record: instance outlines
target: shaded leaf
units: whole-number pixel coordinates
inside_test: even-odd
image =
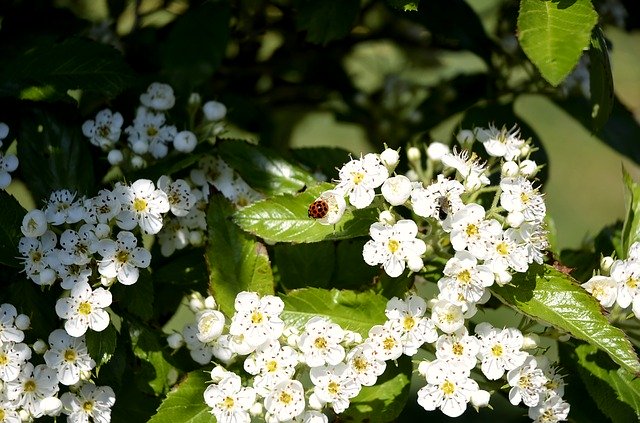
[[[117,342],[117,332],[112,323],[106,329],[100,332],[96,332],[92,330],[88,330],[85,336],[86,343],[89,354],[95,361],[99,365],[106,363],[110,360],[116,348]]]
[[[516,273],[511,283],[502,287],[494,286],[491,290],[508,305],[531,317],[548,323],[570,334],[574,337],[587,342],[603,350],[617,363],[625,369],[633,373],[640,373],[640,362],[629,340],[622,330],[611,325],[603,313],[598,301],[578,285],[573,278],[550,267],[533,264],[526,273]]]
[[[0,263],[14,267],[22,267],[18,258],[20,255],[18,249],[18,243],[23,235],[20,229],[24,215],[26,214],[26,210],[22,207],[14,197],[3,190],[0,190],[0,203],[3,207],[0,207],[0,232]]]
[[[206,249],[206,259],[209,270],[210,292],[216,299],[221,309],[226,315],[231,316],[235,312],[234,304],[236,295],[242,291],[252,291],[262,295],[273,294],[273,276],[269,259],[265,246],[244,232],[231,221],[230,217],[234,210],[233,206],[221,196],[212,196],[206,218],[209,232],[209,242]]]
[[[251,187],[268,195],[273,195],[287,193],[294,193],[307,185],[316,183],[315,178],[300,167],[290,163],[271,150],[239,140],[226,140],[218,143],[218,151],[222,159],[232,167]]]
[[[519,41],[526,55],[534,64],[546,80],[554,86],[559,85],[576,65],[584,49],[588,46],[592,30],[597,21],[598,16],[593,7],[590,0],[561,0],[557,1],[541,0],[521,0],[517,24]]]
[[[627,258],[629,248],[632,244],[640,239],[640,185],[634,181],[629,173],[623,167],[623,178],[626,190],[625,195],[627,211],[622,231],[622,249],[620,257],[622,259]]]
[[[284,288],[289,289],[308,287],[314,287],[325,288],[330,286],[335,265],[335,248],[332,242],[322,242],[313,244],[279,244],[274,247],[274,264],[277,268],[280,276],[280,283]]]
[[[334,275],[332,279],[334,283],[333,287],[344,289],[359,289],[363,287],[371,285],[375,277],[381,273],[381,266],[370,266],[364,261],[362,253],[364,244],[370,239],[367,238],[358,238],[339,241],[336,250],[336,263]]]
[[[405,11],[417,11],[418,7],[419,1],[404,0],[387,0],[387,3],[392,7],[399,10]]]
[[[373,208],[354,210],[348,208],[339,223],[334,226],[321,224],[308,216],[308,207],[322,192],[334,188],[333,184],[323,183],[310,188],[303,192],[295,195],[286,194],[255,203],[238,211],[233,215],[233,219],[241,228],[270,242],[290,242],[307,243],[325,240],[334,240],[345,239],[367,235],[371,224],[377,220],[377,211]]]
[[[117,304],[132,314],[139,317],[144,320],[150,319],[153,315],[154,293],[154,289],[151,277],[148,270],[141,269],[138,281],[132,285],[127,286],[119,283],[114,284],[111,289],[113,294],[114,300],[117,300]]]
[[[174,368],[164,357],[163,347],[165,346],[164,342],[159,333],[144,325],[132,324],[129,330],[130,339],[134,355],[141,360],[141,366],[136,371],[136,376],[135,380],[141,390],[160,395],[168,391],[171,382],[170,378]]]
[[[342,38],[348,34],[355,21],[360,9],[360,0],[326,0],[322,1],[304,0],[295,0],[294,4],[298,12],[296,20],[296,25],[299,30],[307,32],[306,36],[306,40],[315,44],[327,44],[328,42]]]
[[[149,421],[149,423],[173,423],[177,422],[186,423],[209,423],[213,420],[209,408],[204,401],[203,394],[210,379],[206,372],[201,370],[197,370],[187,374],[186,378],[177,385],[168,393],[166,398],[161,404],[156,413]]]
[[[306,147],[293,149],[291,152],[295,159],[307,166],[314,172],[321,172],[329,180],[338,179],[338,170],[345,163],[349,161],[350,151],[337,147]]]
[[[371,327],[378,324],[383,324],[386,319],[385,310],[387,300],[382,296],[369,291],[360,293],[353,291],[333,289],[327,290],[316,288],[305,288],[291,291],[282,298],[285,304],[285,308],[281,315],[286,324],[295,326],[302,329],[307,321],[314,316],[325,316],[345,329],[357,332],[366,338]]]
[[[607,45],[601,28],[598,26],[593,30],[589,52],[590,64],[590,86],[592,113],[591,112],[593,132],[599,132],[607,121],[612,110],[615,96],[613,78]]]

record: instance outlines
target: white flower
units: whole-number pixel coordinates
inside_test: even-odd
[[[475,135],[473,131],[466,129],[461,129],[456,135],[456,139],[460,145],[466,148],[470,148],[473,143],[474,141],[475,143]]]
[[[457,170],[459,174],[463,177],[465,189],[468,191],[474,191],[485,185],[488,185],[490,182],[488,178],[485,174],[486,169],[485,164],[481,162],[475,154],[465,150],[458,152],[454,150],[454,152],[445,154],[442,157],[442,162],[445,166],[453,168]]]
[[[31,238],[25,237],[21,238],[18,245],[18,249],[20,253],[24,258],[23,263],[26,274],[30,278],[37,284],[42,285],[51,285],[55,280],[56,275],[54,270],[52,269],[60,265],[57,252],[55,248],[57,244],[57,238],[54,232],[47,230],[40,238]]]
[[[406,176],[398,175],[397,176],[391,177],[385,180],[381,188],[381,192],[386,201],[393,206],[403,205],[410,197],[412,190],[412,182]]]
[[[368,343],[364,343],[357,346],[350,351],[346,358],[346,362],[349,367],[351,374],[360,385],[367,386],[372,386],[376,383],[377,379],[386,369],[386,362],[377,354],[372,346]]]
[[[405,264],[413,271],[418,271],[422,268],[423,264],[421,256],[426,252],[426,245],[424,241],[417,239],[418,229],[415,222],[407,219],[397,221],[394,225],[383,224],[379,222],[373,223],[370,228],[370,236],[373,238],[365,244],[363,250],[363,257],[366,263],[373,266],[383,264],[384,269],[387,274],[392,277],[396,277],[401,275],[405,268]]]
[[[544,228],[542,223],[523,222],[518,228],[514,230],[515,239],[524,249],[528,263],[531,263],[535,262],[539,264],[543,263],[545,256],[545,251],[548,247],[549,243],[547,237],[547,232]]]
[[[304,389],[301,383],[296,380],[287,380],[279,383],[265,399],[264,403],[267,413],[267,422],[272,423],[285,422],[294,418],[302,414],[305,408],[305,398]]]
[[[43,364],[34,367],[33,363],[27,362],[16,380],[6,383],[5,387],[7,398],[25,410],[32,416],[36,418],[40,417],[44,414],[40,404],[41,400],[53,396],[57,393],[59,388],[57,376],[54,370]]]
[[[155,113],[143,107],[138,108],[138,109],[132,126],[127,127],[124,132],[128,134],[128,143],[135,154],[145,154],[148,152],[155,158],[160,158],[166,156],[168,149],[167,145],[173,141],[177,133],[175,126],[165,126],[165,117],[163,113]]]
[[[242,387],[241,378],[234,374],[229,374],[218,383],[207,387],[204,393],[204,399],[207,405],[212,408],[211,413],[215,416],[218,423],[249,423],[251,418],[248,410],[254,405],[256,398],[255,392],[252,388]]]
[[[202,110],[206,120],[211,121],[219,121],[225,118],[226,114],[227,114],[227,110],[226,106],[222,103],[215,101],[209,101],[203,104]]]
[[[393,171],[397,166],[399,162],[400,157],[398,151],[390,148],[386,148],[380,155],[380,160],[387,168],[389,172],[393,172]]]
[[[97,113],[95,120],[88,120],[83,123],[82,128],[83,133],[90,141],[94,145],[106,151],[115,145],[118,141],[120,137],[123,122],[123,118],[121,114],[117,112],[113,113],[108,109],[104,109]]]
[[[463,414],[467,407],[467,403],[471,400],[472,395],[479,389],[478,385],[474,380],[469,378],[469,371],[460,367],[453,366],[442,360],[438,359],[430,363],[424,362],[420,364],[419,369],[420,373],[424,375],[428,384],[418,391],[418,402],[425,410],[430,411],[434,410],[438,408],[446,415],[450,417],[457,417]]]
[[[440,161],[444,155],[450,152],[450,149],[448,145],[435,141],[430,143],[427,149],[427,155],[430,160],[435,161]]]
[[[145,268],[149,266],[151,259],[151,254],[145,249],[141,247],[137,247],[137,239],[131,232],[123,231],[118,233],[116,242],[109,239],[101,240],[98,244],[98,252],[104,258],[98,262],[98,270],[100,274],[108,278],[117,278],[119,282],[125,285],[130,285],[135,283],[139,277],[139,268]]]
[[[637,302],[640,306],[640,277],[640,262],[633,260],[618,260],[612,265],[610,273],[611,278],[615,280],[617,284],[617,297],[616,301],[620,307],[627,308],[633,303],[634,314],[639,315],[640,311],[636,314]]]
[[[369,330],[366,342],[371,346],[373,350],[374,358],[380,361],[394,360],[400,357],[403,352],[403,346],[399,334],[395,331],[382,325],[375,325]]]
[[[197,329],[198,329],[197,338],[203,343],[207,343],[216,339],[222,334],[225,323],[225,317],[220,311],[207,309],[200,312],[196,315]]]
[[[56,304],[55,309],[58,316],[63,319],[67,319],[64,325],[66,332],[73,337],[78,337],[84,335],[88,328],[97,332],[103,331],[109,324],[110,319],[108,313],[103,309],[111,304],[112,300],[111,292],[99,287],[93,291],[87,282],[78,282],[72,289],[69,297],[59,299]]]
[[[324,365],[325,363],[333,365],[337,364],[343,360],[345,356],[345,350],[340,344],[343,340],[345,333],[343,329],[337,324],[331,322],[327,319],[322,317],[317,316],[310,319],[305,325],[305,330],[300,336],[298,342],[298,346],[303,354],[306,364],[310,367],[315,367]]]
[[[88,282],[90,277],[94,273],[88,263],[83,265],[71,264],[67,265],[62,263],[55,267],[56,274],[61,280],[60,286],[64,289],[72,289],[78,282]]]
[[[11,401],[3,397],[0,397],[0,413],[3,417],[2,423],[22,423],[22,420],[18,411],[18,407]]]
[[[24,236],[33,238],[38,237],[44,234],[48,228],[47,222],[45,217],[44,212],[38,209],[34,209],[25,215],[22,221],[21,231]]]
[[[98,239],[94,232],[94,226],[90,224],[84,224],[77,232],[71,229],[65,230],[60,237],[60,245],[63,249],[58,251],[58,257],[61,263],[65,265],[85,265],[90,263],[92,259],[92,254],[96,251]]]
[[[458,181],[447,179],[442,175],[438,175],[437,181],[423,188],[421,184],[417,184],[414,188],[411,194],[411,203],[413,210],[418,216],[425,217],[429,217],[443,221],[442,224],[447,227],[446,223],[452,214],[457,212],[464,205],[460,197],[464,191],[464,187]]]
[[[6,342],[1,344],[0,345],[0,381],[11,382],[17,378],[26,362],[31,358],[31,350],[25,343]]]
[[[252,188],[240,177],[236,177],[232,182],[229,190],[226,195],[223,191],[223,195],[238,207],[244,207],[249,205],[264,198],[264,196]]]
[[[61,225],[65,223],[73,224],[81,220],[84,216],[85,212],[83,203],[79,201],[74,201],[75,195],[68,190],[64,189],[63,190],[53,191],[51,194],[44,211],[47,222],[56,225]]]
[[[136,181],[129,187],[120,184],[114,191],[120,201],[122,206],[122,210],[117,216],[117,222],[119,227],[126,230],[132,230],[138,224],[144,233],[149,234],[157,234],[162,227],[162,213],[168,212],[171,207],[166,193],[160,189],[156,189],[152,181],[145,179],[141,179]]]
[[[167,200],[169,203],[171,212],[176,216],[186,216],[189,212],[196,202],[196,197],[191,193],[191,189],[186,181],[181,179],[172,182],[168,176],[163,175],[159,179],[157,184],[159,189],[166,193]]]
[[[562,398],[558,396],[553,396],[536,406],[529,409],[528,416],[532,419],[534,423],[554,423],[567,420],[570,409],[570,405],[562,400]]]
[[[161,254],[166,257],[172,255],[176,250],[180,250],[186,247],[190,242],[190,232],[187,226],[183,225],[184,220],[180,218],[174,218],[167,216],[163,222],[163,226],[160,232],[158,233],[157,238],[161,248]]]
[[[483,322],[476,326],[475,331],[480,337],[480,345],[479,358],[481,361],[481,369],[485,376],[490,380],[496,380],[503,376],[504,372],[514,369],[523,364],[529,355],[525,352],[521,350],[524,340],[520,331],[513,328],[508,328],[501,330],[492,327],[489,323]]]
[[[254,349],[268,340],[279,338],[284,330],[284,323],[279,316],[284,308],[284,304],[280,298],[271,295],[267,295],[261,298],[256,293],[244,291],[239,293],[236,297],[234,306],[236,311],[234,315],[229,330],[229,334],[237,336],[243,335],[246,342]]]
[[[359,209],[366,207],[372,203],[375,194],[374,189],[379,187],[388,178],[389,173],[386,167],[382,164],[378,155],[370,153],[361,158],[352,160],[344,165],[339,171],[340,180],[335,189],[349,196],[350,203]]]
[[[84,336],[76,338],[69,335],[62,329],[55,329],[49,336],[48,341],[51,348],[44,353],[44,360],[48,366],[55,369],[57,373],[58,379],[63,385],[72,385],[76,383],[80,380],[80,372],[89,371],[94,368],[96,364],[93,359],[89,356],[85,341]]]
[[[2,146],[3,142],[3,140],[7,137],[9,132],[9,128],[8,125],[3,122],[0,122],[0,147]]]
[[[487,254],[485,258],[485,263],[496,275],[496,282],[503,284],[509,282],[511,277],[508,273],[509,268],[519,272],[525,272],[528,267],[528,259],[527,252],[524,246],[518,242],[517,230],[513,228],[509,228],[496,238],[492,239],[492,243],[488,247]]]
[[[169,110],[175,105],[175,97],[171,85],[154,82],[148,87],[147,92],[140,95],[140,102],[146,107],[160,111]]]
[[[312,218],[316,218],[319,223],[325,225],[333,225],[340,221],[346,209],[346,204],[343,194],[335,190],[329,190],[322,193],[310,206],[308,212],[308,216]]]
[[[562,397],[564,394],[565,383],[563,379],[563,375],[558,374],[558,368],[551,365],[551,364],[546,356],[540,356],[535,358],[539,366],[547,380],[545,384],[545,390],[544,399],[557,395]]]
[[[221,338],[218,338],[208,343],[204,343],[199,340],[198,337],[199,332],[196,324],[186,324],[183,328],[182,337],[189,351],[191,358],[198,363],[202,365],[210,364],[213,354],[212,344]]]
[[[253,385],[259,395],[266,397],[278,383],[291,379],[295,372],[295,367],[299,361],[298,353],[291,346],[281,346],[277,340],[272,340],[262,345],[246,358],[244,362],[244,369],[249,373],[255,376]]]
[[[118,193],[105,189],[104,189],[99,191],[97,196],[94,197],[90,200],[90,204],[86,207],[87,211],[85,219],[89,223],[96,223],[107,224],[121,212],[122,208]]]
[[[173,141],[173,145],[176,150],[183,153],[188,153],[192,152],[195,148],[198,141],[196,136],[193,132],[185,130],[177,133]]]
[[[450,238],[453,248],[457,251],[468,249],[471,254],[479,259],[484,259],[488,252],[489,244],[503,232],[500,223],[495,220],[485,220],[485,210],[480,204],[472,203],[463,207],[452,216],[450,224],[451,232]]]
[[[90,382],[84,382],[80,388],[74,393],[68,392],[63,394],[60,399],[64,408],[63,412],[68,415],[67,421],[70,423],[86,423],[90,417],[94,423],[108,423],[111,419],[111,408],[115,403],[116,399],[112,388],[108,386],[97,386]]]
[[[437,338],[437,334],[434,323],[428,318],[423,316],[426,310],[426,302],[420,297],[416,295],[409,295],[404,301],[396,297],[394,297],[388,301],[385,311],[388,320],[384,325],[389,327],[394,331],[400,334],[404,354],[411,356],[416,354],[418,349],[426,342],[434,342]]]
[[[310,377],[312,382],[315,386],[314,391],[314,396],[323,403],[330,403],[334,411],[339,414],[343,412],[349,407],[350,399],[356,396],[360,390],[360,386],[352,376],[349,367],[344,363],[340,363],[334,366],[327,366],[315,367],[310,370]]]
[[[24,332],[16,327],[17,309],[11,304],[5,303],[0,306],[0,344],[11,342],[18,343],[24,341]]]
[[[507,160],[514,160],[520,156],[521,150],[525,143],[519,136],[520,130],[515,126],[508,130],[504,127],[498,130],[494,125],[490,124],[489,128],[477,128],[476,135],[478,141],[482,142],[488,154],[495,157],[503,157]]]
[[[480,345],[477,338],[469,335],[465,326],[450,334],[445,334],[440,336],[436,342],[436,357],[446,362],[455,367],[458,366],[470,370],[475,366],[477,361],[476,356],[479,351]]]
[[[522,365],[514,369],[510,370],[507,374],[507,381],[512,387],[509,393],[509,400],[513,405],[517,405],[522,402],[529,407],[533,407],[539,404],[546,389],[545,384],[547,383],[547,379],[544,375],[542,370],[537,367],[536,359],[532,356],[528,356]]]
[[[432,320],[439,329],[446,333],[452,333],[461,328],[464,324],[464,317],[462,307],[443,299],[441,299],[433,305],[432,314]]]
[[[107,156],[107,160],[111,165],[115,166],[119,164],[124,160],[124,156],[121,150],[115,149],[111,149],[113,150],[110,150]]]
[[[440,291],[438,298],[443,298],[454,304],[462,305],[468,302],[477,303],[482,297],[486,288],[492,285],[494,281],[494,273],[486,266],[477,264],[477,259],[470,253],[466,251],[457,251],[454,257],[450,258],[447,262],[443,272],[445,276],[438,281],[438,287]]]
[[[546,214],[546,207],[543,196],[533,186],[532,182],[522,177],[509,177],[501,179],[500,186],[502,192],[500,196],[500,203],[508,213],[521,213],[526,222],[542,222]]]
[[[581,285],[584,289],[597,299],[603,307],[608,308],[612,307],[616,301],[618,288],[617,283],[613,278],[607,276],[595,275],[586,282]]]
[[[0,153],[0,189],[5,189],[11,182],[11,177],[10,173],[16,170],[18,166],[19,162],[18,158],[14,155],[10,154],[5,156],[1,151]]]

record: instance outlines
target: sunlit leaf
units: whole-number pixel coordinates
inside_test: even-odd
[[[601,27],[596,27],[593,31],[591,39],[591,43],[589,51],[590,65],[590,86],[592,113],[593,127],[593,132],[599,132],[607,121],[612,111],[614,100],[614,87],[611,67],[607,45]]]
[[[173,423],[177,422],[186,423],[209,423],[213,420],[209,408],[204,401],[203,395],[209,380],[207,373],[201,370],[197,370],[187,374],[186,378],[176,385],[161,404],[157,412],[149,421],[149,423]]]
[[[322,1],[304,0],[295,0],[294,3],[298,12],[297,14],[296,25],[299,30],[306,31],[306,40],[312,43],[319,44],[325,44],[329,42],[346,36],[354,23],[360,8],[360,0],[326,0]]]
[[[14,197],[3,190],[0,190],[0,222],[3,222],[0,225],[0,263],[15,267],[20,267],[18,247],[19,240],[22,236],[20,228],[26,211],[18,202]]]

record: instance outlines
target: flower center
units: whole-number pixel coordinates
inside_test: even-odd
[[[453,394],[455,390],[455,386],[451,381],[447,380],[441,385],[441,389],[445,395],[449,396]]]
[[[358,357],[354,359],[353,366],[358,372],[363,372],[367,370],[368,366],[368,362],[364,359],[362,357]]]
[[[385,338],[382,344],[384,349],[387,350],[391,350],[396,346],[396,342],[393,337],[388,337],[386,338]]]
[[[472,237],[478,235],[479,231],[477,226],[474,224],[468,224],[465,231],[467,235],[467,236]]]
[[[78,310],[77,308],[78,313],[87,316],[92,313],[92,307],[90,303],[86,301],[82,301],[78,306]]]
[[[159,133],[157,132],[159,132],[157,128],[153,126],[151,126],[147,128],[147,134],[149,137],[153,137]]]
[[[464,346],[461,344],[457,342],[453,344],[452,349],[452,350],[454,354],[459,356],[463,355],[464,351]]]
[[[277,361],[273,360],[270,361],[266,363],[266,368],[268,372],[274,372],[278,369],[278,365]]]
[[[364,180],[365,174],[361,172],[352,172],[351,177],[352,175],[352,180],[354,184],[359,185]]]
[[[471,281],[471,275],[469,270],[467,269],[466,269],[459,273],[458,273],[457,277],[458,281],[462,283],[467,284]]]
[[[335,396],[339,393],[340,389],[338,388],[340,388],[338,383],[334,381],[331,381],[328,385],[327,391],[333,396]]]
[[[6,354],[2,353],[0,353],[0,366],[4,366],[4,365],[8,364],[9,360]]]
[[[0,421],[4,420],[6,415],[5,416],[5,412],[4,409],[0,409]]]
[[[128,261],[129,253],[128,251],[124,250],[119,250],[115,255],[115,260],[120,263],[125,263]]]
[[[98,133],[100,137],[105,138],[109,136],[110,132],[110,130],[108,126],[107,125],[103,125],[98,128]]]
[[[636,289],[638,285],[638,281],[637,279],[633,277],[629,277],[626,282],[627,287],[628,287],[631,289]]]
[[[251,315],[251,322],[256,325],[262,323],[262,322],[264,319],[263,314],[260,312],[256,310],[257,311],[253,311]]]
[[[36,384],[33,380],[29,380],[24,383],[23,388],[24,392],[32,392],[36,390]]]
[[[293,401],[293,397],[288,392],[284,391],[282,392],[281,392],[279,397],[279,401],[284,404],[287,405]]]
[[[225,397],[222,403],[222,408],[226,408],[227,410],[231,410],[234,406],[234,399],[228,396],[226,397]]]
[[[85,401],[82,406],[83,410],[88,413],[92,411],[94,407],[94,405],[93,401],[92,401],[88,400],[90,401]]]
[[[400,243],[396,240],[392,239],[388,241],[388,247],[389,251],[393,254],[397,252],[400,247]]]
[[[518,382],[519,387],[524,388],[531,386],[531,382],[529,376],[527,375],[521,375]]]
[[[530,200],[530,198],[528,194],[524,192],[523,191],[520,195],[520,199],[523,204],[527,204]]]
[[[497,243],[496,250],[500,255],[505,256],[509,254],[509,250],[508,245],[504,242],[502,242],[498,244]]]
[[[327,342],[325,338],[323,337],[317,337],[314,342],[314,346],[319,349],[323,349],[326,348],[327,344]]]
[[[500,344],[496,344],[491,348],[491,352],[494,356],[499,357],[503,355],[503,349],[501,345]]]
[[[415,324],[415,320],[413,317],[407,316],[403,319],[403,326],[406,331],[409,331],[414,328]]]
[[[77,358],[77,356],[76,352],[72,349],[66,349],[64,353],[64,360],[68,362],[75,362]]]
[[[147,206],[147,202],[143,199],[139,198],[135,198],[133,202],[133,207],[136,212],[141,212],[146,210]]]

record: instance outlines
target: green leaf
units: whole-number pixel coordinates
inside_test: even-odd
[[[616,366],[605,353],[594,346],[584,343],[574,345],[561,345],[560,351],[562,363],[572,375],[579,375],[587,391],[602,413],[615,422],[630,421],[636,421],[640,416],[640,380],[631,374]],[[575,385],[569,384],[569,391]],[[582,398],[581,402],[588,402]]]
[[[307,321],[314,316],[326,316],[333,322],[339,324],[342,328],[360,333],[365,339],[368,335],[369,329],[375,325],[384,323],[386,317],[384,313],[387,301],[384,297],[370,291],[359,293],[354,291],[333,289],[327,290],[316,288],[306,288],[292,291],[282,297],[285,304],[285,308],[281,315],[286,324],[295,326],[302,329]]]
[[[533,264],[526,273],[516,273],[511,283],[502,287],[494,286],[492,290],[502,301],[528,316],[548,323],[570,334],[577,339],[583,340],[605,351],[615,362],[632,373],[640,373],[640,362],[629,340],[623,331],[611,325],[604,315],[598,301],[578,285],[573,278],[550,267]]]
[[[112,291],[114,300],[118,305],[134,315],[139,317],[144,320],[150,319],[153,315],[154,293],[154,289],[151,277],[148,270],[141,270],[139,278],[135,284],[127,286],[122,284],[114,284]]]
[[[314,172],[320,172],[326,176],[327,180],[338,179],[338,169],[349,160],[350,151],[337,147],[306,147],[293,149],[291,152],[294,158],[309,168]]]
[[[239,140],[226,140],[218,143],[218,151],[222,159],[232,167],[251,187],[268,195],[274,195],[286,193],[294,193],[309,185],[316,183],[315,178],[300,167],[292,164],[282,158],[271,150]]]
[[[620,256],[621,260],[626,258],[630,247],[636,241],[640,240],[640,185],[634,181],[631,176],[623,166],[623,178],[626,190],[625,194],[627,211],[622,232],[622,251]]]
[[[326,44],[331,41],[345,37],[349,32],[357,17],[360,10],[360,0],[325,0],[321,1],[307,0],[295,0],[294,4],[298,12],[296,20],[296,25],[299,31],[307,31],[306,40],[315,44]]]
[[[363,386],[359,394],[352,399],[349,408],[341,416],[346,420],[373,423],[385,423],[395,421],[401,413],[410,395],[411,376],[413,367],[411,358],[404,355],[397,360],[397,366],[392,362],[387,362],[387,367],[374,386]]]
[[[136,370],[135,381],[143,391],[160,395],[167,392],[172,381],[171,376],[172,372],[175,372],[174,367],[164,358],[165,350],[163,341],[160,337],[159,333],[144,325],[132,324],[129,331],[133,352],[135,356],[141,360],[140,365]]]
[[[18,246],[19,241],[22,236],[20,228],[26,211],[18,202],[14,197],[3,190],[0,190],[0,203],[3,207],[0,207],[0,232],[0,263],[14,267],[21,267],[20,260],[16,257],[19,257]]]
[[[343,240],[337,243],[336,254],[336,266],[333,279],[334,287],[344,289],[359,289],[363,287],[370,287],[375,277],[381,274],[381,268],[378,266],[370,266],[364,261],[362,253],[364,244],[370,239],[366,238],[353,239]],[[390,278],[396,280],[399,278]]]
[[[614,86],[612,73],[606,41],[601,28],[598,26],[593,30],[589,52],[590,64],[590,87],[592,112],[593,132],[599,132],[603,127],[611,113],[614,101]]]
[[[265,246],[244,232],[231,221],[230,217],[234,210],[233,206],[221,196],[212,196],[207,214],[207,222],[209,230],[209,243],[206,249],[206,258],[209,270],[210,291],[220,305],[221,310],[230,317],[234,312],[234,304],[236,295],[242,291],[252,291],[262,295],[273,294],[273,276],[269,259]]]
[[[148,423],[210,423],[213,419],[209,408],[204,401],[203,394],[210,379],[206,372],[201,370],[197,370],[187,374],[186,378],[167,394],[166,399],[162,402],[155,415],[150,419]]]
[[[94,185],[93,164],[88,140],[83,136],[79,124],[63,121],[63,114],[70,111],[65,109],[55,113],[51,110],[36,109],[24,118],[21,124],[20,140],[17,144],[21,172],[35,198],[36,204],[48,199],[51,191],[61,189],[68,189],[73,192],[77,190],[78,196],[93,194]]]
[[[192,153],[186,155],[177,151],[169,153],[167,156],[157,161],[153,164],[145,168],[136,171],[129,176],[130,180],[145,179],[149,179],[156,182],[161,175],[172,175],[185,169],[198,162],[203,155],[211,152],[213,146],[207,143],[199,143]]]
[[[521,0],[517,24],[519,41],[525,53],[538,69],[544,78],[554,86],[558,86],[576,65],[584,49],[588,47],[592,29],[597,22],[598,16],[593,7],[590,0],[556,1],[544,0]]]
[[[290,242],[307,243],[325,240],[338,240],[367,235],[371,224],[377,220],[378,214],[376,210],[372,208],[356,210],[347,209],[339,223],[334,226],[321,224],[308,216],[308,207],[322,192],[332,189],[334,185],[326,183],[321,183],[301,193],[294,195],[285,194],[255,203],[236,212],[233,217],[234,222],[246,231],[262,238],[270,242]]]
[[[274,264],[277,268],[280,279],[280,284],[286,289],[291,289],[307,287],[314,287],[325,288],[330,285],[334,271],[335,263],[335,247],[332,242],[321,242],[313,244],[279,244],[274,246]]]
[[[119,51],[108,45],[84,38],[70,38],[58,44],[47,44],[26,51],[23,55],[8,63],[0,77],[0,95],[4,94],[35,101],[49,101],[61,99],[72,99],[68,95],[69,90],[79,90],[95,92],[111,99],[133,83],[133,73]]]
[[[117,333],[115,328],[111,323],[106,329],[100,332],[96,332],[92,330],[87,331],[85,338],[88,351],[90,355],[96,362],[99,365],[106,363],[110,360],[116,348],[117,342]]]
[[[229,37],[229,29],[231,14],[230,1],[207,1],[191,9],[177,19],[167,39],[162,46],[162,59],[164,71],[171,77],[173,84],[181,90],[191,89],[211,76],[218,67],[224,57]]]
[[[419,1],[404,0],[387,0],[387,3],[392,7],[399,10],[405,11],[417,11],[418,7]]]

